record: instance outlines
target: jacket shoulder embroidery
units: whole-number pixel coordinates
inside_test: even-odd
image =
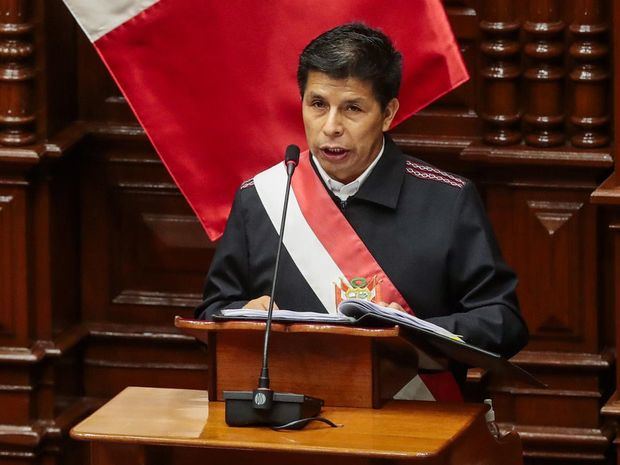
[[[444,183],[460,189],[465,185],[465,181],[449,173],[430,166],[408,160],[406,162],[406,172],[411,175],[422,179],[431,180]]]

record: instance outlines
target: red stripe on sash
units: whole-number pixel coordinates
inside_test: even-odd
[[[464,400],[459,387],[452,373],[448,371],[440,371],[442,372],[432,373],[418,374],[426,386],[433,395],[437,401],[450,402],[463,402]]]
[[[358,277],[363,277],[369,279],[375,276],[380,284],[381,295],[380,299],[388,303],[395,302],[401,305],[406,311],[413,313],[406,301],[390,280],[329,195],[311,165],[308,150],[301,154],[299,163],[292,181],[292,186],[302,213],[312,230],[348,280]]]
[[[371,278],[375,276],[380,284],[381,292],[380,300],[388,303],[395,302],[410,313],[414,313],[399,291],[384,272],[327,192],[311,165],[309,151],[301,153],[299,165],[292,180],[292,186],[302,213],[314,233],[348,280],[358,277]],[[420,376],[437,401],[463,401],[460,390],[450,371],[431,374],[421,374]]]

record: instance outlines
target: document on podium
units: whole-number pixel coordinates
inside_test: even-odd
[[[316,322],[325,323],[354,323],[356,320],[340,313],[333,314],[307,311],[297,311],[282,309],[273,309],[273,321],[295,323],[293,322],[312,323]],[[245,319],[254,320],[265,320],[267,317],[267,310],[241,308],[243,309],[226,309],[220,310],[220,315],[215,315],[216,319],[220,320],[224,319],[229,320]]]
[[[530,385],[538,387],[548,387],[521,368],[498,355],[467,343],[462,337],[436,325],[399,310],[382,306],[360,299],[350,299],[340,303],[337,314],[284,310],[273,310],[273,320],[288,323],[321,323],[376,327],[397,325],[401,328],[403,336],[411,340],[424,352],[430,355],[442,356],[470,367],[479,367],[495,373],[525,382]],[[265,320],[267,316],[266,310],[242,309],[224,309],[214,316],[214,320]]]
[[[441,327],[400,310],[382,306],[362,299],[349,299],[340,303],[337,313],[333,314],[307,311],[296,311],[281,309],[273,309],[273,320],[281,322],[291,322],[346,324],[355,324],[369,314],[390,319],[391,323],[408,325],[437,334],[453,340],[463,342],[460,336],[456,335]],[[217,319],[251,319],[262,320],[266,319],[268,313],[264,310],[246,309],[224,309],[220,311],[221,316]]]

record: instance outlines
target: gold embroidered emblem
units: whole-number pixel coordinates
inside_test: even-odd
[[[340,278],[339,283],[334,283],[335,289],[335,293],[336,307],[344,300],[355,298],[377,303],[382,301],[380,291],[381,289],[380,282],[375,275],[369,279],[358,277],[353,278],[349,281],[343,278]]]

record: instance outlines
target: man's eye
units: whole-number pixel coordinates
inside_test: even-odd
[[[315,108],[320,109],[325,108],[325,104],[323,101],[315,100],[317,101],[312,101],[311,106]]]
[[[360,112],[362,111],[360,107],[355,105],[350,105],[348,108],[349,111],[356,112]]]

